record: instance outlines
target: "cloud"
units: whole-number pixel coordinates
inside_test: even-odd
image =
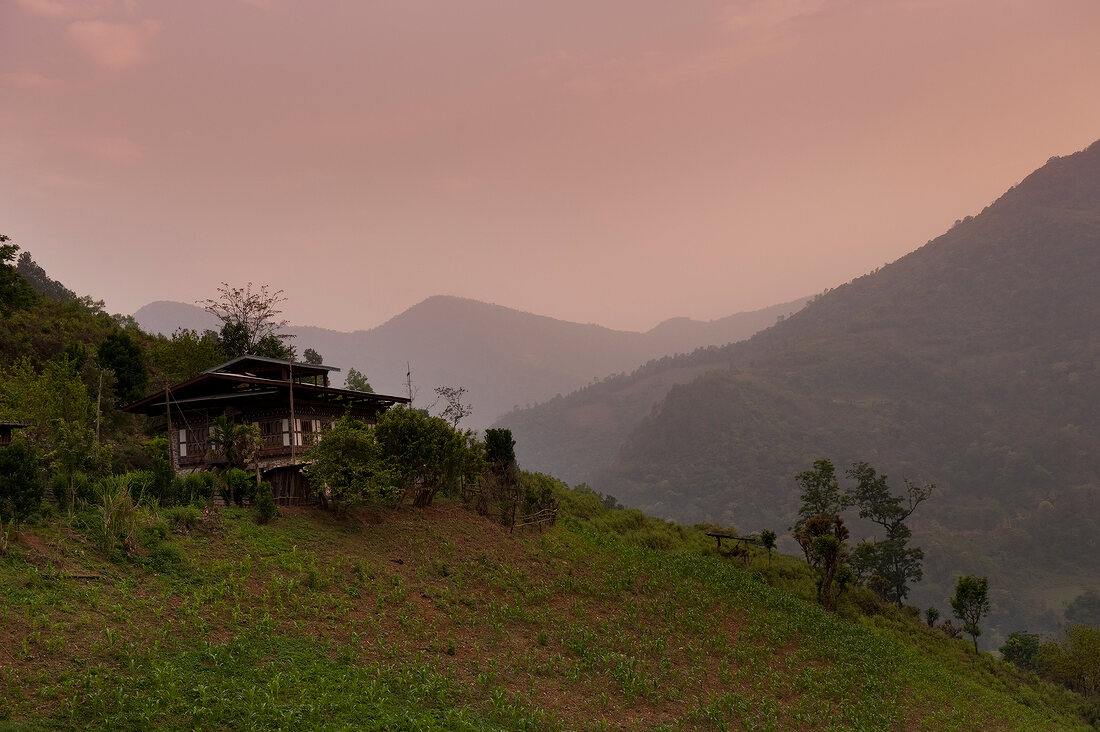
[[[826,9],[827,0],[754,0],[750,2],[739,3],[734,7],[730,7],[725,10],[723,20],[726,30],[738,33],[756,33],[769,31],[797,18],[816,14]]]
[[[155,20],[146,20],[139,23],[122,23],[102,21],[77,21],[68,25],[67,32],[69,41],[102,67],[114,70],[123,70],[134,66],[147,59],[149,46],[162,29],[162,24]]]
[[[30,89],[42,89],[55,88],[63,84],[60,80],[47,77],[35,72],[11,72],[0,74],[0,85],[10,87],[14,87]]]
[[[95,17],[120,5],[112,0],[81,0],[77,1],[57,0],[15,0],[16,4],[22,7],[25,11],[38,16],[56,19],[67,19]],[[132,7],[131,3],[125,2],[120,4],[127,8]]]
[[[126,137],[92,135],[79,133],[70,137],[65,141],[69,147],[92,156],[102,162],[121,165],[131,165],[140,161],[145,151],[142,145]]]

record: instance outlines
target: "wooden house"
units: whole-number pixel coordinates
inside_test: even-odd
[[[211,449],[210,430],[215,419],[224,415],[236,423],[252,424],[259,428],[263,441],[256,463],[263,478],[271,483],[277,502],[286,505],[313,501],[314,495],[301,472],[303,452],[337,419],[346,413],[371,423],[390,406],[409,403],[408,398],[334,388],[329,385],[329,374],[339,368],[246,355],[206,370],[194,378],[169,387],[123,407],[124,411],[160,418],[168,435],[173,468],[182,473],[218,468],[224,461]]]

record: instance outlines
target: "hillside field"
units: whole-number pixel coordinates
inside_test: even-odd
[[[285,509],[272,524],[260,526],[246,509],[173,509],[140,514],[135,548],[103,552],[78,530],[81,521],[55,516],[8,531],[0,566],[0,730],[99,729],[579,729],[873,729],[986,730],[1083,728],[1070,695],[943,634],[889,612],[868,618],[831,616],[797,595],[805,565],[791,558],[756,553],[748,567],[720,556],[702,531],[645,518],[636,511],[604,510],[595,495],[571,492],[562,497],[564,518],[548,529],[508,530],[448,500],[428,509],[354,509],[343,519],[318,509]]]

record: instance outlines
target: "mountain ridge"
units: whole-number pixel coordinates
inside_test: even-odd
[[[465,387],[475,411],[467,426],[481,428],[517,405],[535,403],[577,388],[607,374],[623,371],[653,358],[715,342],[724,343],[744,338],[802,306],[804,299],[709,321],[671,319],[644,333],[615,330],[594,324],[579,324],[461,297],[438,295],[426,299],[372,329],[344,332],[313,326],[289,326],[285,331],[295,336],[294,343],[299,352],[311,347],[321,353],[327,363],[346,370],[352,366],[365,373],[376,390],[385,393],[406,393],[406,373],[411,370],[416,404],[431,405],[435,386]],[[144,329],[168,335],[180,327],[217,330],[218,320],[198,306],[160,300],[140,308],[133,317]]]
[[[1060,597],[1100,583],[1098,507],[1100,478],[1094,459],[1100,433],[1100,302],[1094,284],[1100,276],[1100,146],[1099,142],[1074,155],[1053,159],[979,213],[889,265],[821,294],[800,311],[744,341],[678,359],[501,419],[517,436],[517,453],[526,467],[586,481],[628,505],[681,522],[714,521],[749,530],[788,527],[798,507],[795,474],[825,456],[842,466],[863,459],[894,478],[937,484],[937,495],[914,516],[914,532],[926,552],[926,580],[912,595],[918,602],[942,601],[957,573],[988,574],[997,590],[997,623],[1042,630],[1058,623]],[[610,441],[610,424],[616,432],[613,463],[593,467],[584,449],[587,439]],[[584,414],[629,415],[600,425],[603,436],[584,431]],[[623,394],[648,390],[654,398],[640,406]],[[566,435],[568,448],[548,456],[545,446]],[[539,445],[544,454],[532,457],[523,445]],[[587,475],[569,475],[576,465],[586,466]],[[661,378],[674,383],[652,388]]]

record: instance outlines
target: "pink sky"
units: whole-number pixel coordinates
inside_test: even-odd
[[[432,294],[460,295],[564,319],[638,330],[675,315],[710,319],[819,292],[892,261],[979,210],[1052,156],[1073,153],[1100,137],[1100,3],[1095,0],[781,0],[722,2],[718,0],[479,0],[267,1],[0,0],[0,227],[64,284],[126,314],[158,298],[191,302],[213,296],[219,281],[265,283],[285,290],[290,321],[345,330],[373,327]]]

